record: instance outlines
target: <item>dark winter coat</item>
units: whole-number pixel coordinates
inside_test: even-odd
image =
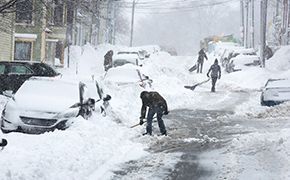
[[[113,64],[112,63],[113,50],[112,52],[111,50],[107,52],[104,57],[104,66],[109,65]]]
[[[206,55],[206,54],[202,48],[199,52],[198,59],[198,63],[203,63],[204,62],[204,58],[206,58],[207,61],[208,59]]]
[[[211,77],[214,78],[220,78],[221,74],[221,69],[219,65],[218,66],[218,61],[216,60],[212,66],[210,68],[207,74],[209,76],[210,71],[211,73]]]
[[[145,118],[146,112],[147,107],[151,108],[151,109],[156,107],[160,107],[162,108],[164,112],[168,112],[166,100],[157,92],[153,91],[154,92],[146,92],[143,96],[141,93],[142,104],[141,113],[141,117],[144,118]]]

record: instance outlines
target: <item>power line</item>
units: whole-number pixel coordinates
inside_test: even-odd
[[[170,1],[160,0],[158,1],[152,1],[140,2],[136,3],[136,13],[151,14],[173,13],[182,12],[186,12],[195,10],[203,7],[214,6],[229,3],[235,2],[239,2],[239,0],[221,0],[217,1],[207,0],[202,1],[198,0],[180,0]],[[119,7],[122,8],[126,11],[128,10],[128,11],[132,9],[132,5],[126,2]]]

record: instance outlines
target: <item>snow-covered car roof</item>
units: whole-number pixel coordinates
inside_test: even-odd
[[[269,79],[267,84],[266,87],[267,88],[290,88],[290,79],[288,78],[281,78],[277,79]]]
[[[256,55],[238,55],[238,56],[232,59],[232,63],[233,62],[236,64],[246,64],[253,63],[255,61],[259,61],[260,59],[260,57]]]
[[[80,101],[79,96],[80,98],[79,91],[79,81],[71,81],[58,78],[37,77],[33,77],[26,81],[14,95],[14,99],[16,100],[19,107],[24,107],[28,110],[30,109],[35,111],[40,110],[38,111],[55,112],[59,112],[70,107],[71,106]]]
[[[233,49],[233,53],[236,53],[246,55],[256,55],[256,50],[252,48],[248,48],[240,47],[239,48],[235,48]]]

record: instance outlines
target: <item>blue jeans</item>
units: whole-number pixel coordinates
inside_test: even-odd
[[[149,108],[149,110],[147,116],[147,124],[146,128],[147,134],[152,135],[152,120],[155,113],[157,113],[157,119],[159,128],[161,133],[164,134],[166,131],[164,123],[162,119],[163,111],[164,111],[162,107],[156,107],[154,108]]]

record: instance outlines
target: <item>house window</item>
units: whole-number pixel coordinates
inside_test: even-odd
[[[22,23],[31,24],[32,22],[32,17],[33,5],[33,1],[29,0],[21,0],[16,3],[16,23]]]
[[[63,26],[64,20],[63,22],[64,14],[64,8],[63,4],[61,0],[55,0],[54,13],[54,25],[59,26]]]
[[[31,54],[32,42],[15,42],[15,46],[14,59],[17,60],[31,60]]]

